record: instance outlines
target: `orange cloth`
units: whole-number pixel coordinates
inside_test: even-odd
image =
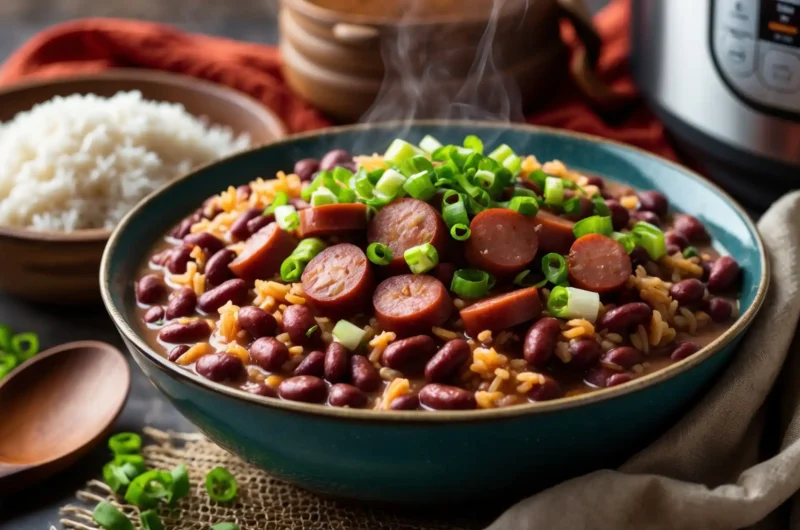
[[[0,84],[8,84],[31,78],[54,77],[115,67],[136,67],[166,70],[185,74],[224,84],[251,95],[278,114],[292,133],[330,125],[325,117],[290,91],[282,75],[280,54],[275,47],[234,41],[216,37],[185,33],[173,27],[150,22],[112,19],[85,19],[57,25],[38,34],[14,53],[0,69]],[[612,126],[605,123],[594,113],[574,87],[567,87],[547,109],[529,117],[529,122],[594,134],[623,141],[672,158],[676,156],[666,140],[662,125],[641,104],[621,123]],[[633,90],[627,63],[629,47],[627,27],[631,0],[614,0],[595,18],[596,25],[605,43],[599,65],[601,76],[615,88],[627,91]],[[575,39],[567,33],[568,43]]]

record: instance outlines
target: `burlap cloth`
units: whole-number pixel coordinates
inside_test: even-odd
[[[698,530],[753,528],[759,529],[800,528],[799,496],[800,481],[800,342],[794,340],[800,308],[798,259],[800,255],[800,192],[793,192],[776,203],[758,223],[771,260],[772,281],[764,306],[727,370],[707,395],[681,420],[653,444],[629,460],[618,471],[602,470],[561,484],[518,503],[489,526],[489,530],[580,530],[584,529],[637,530],[661,529]],[[146,433],[157,442],[143,451],[150,466],[168,469],[182,462],[189,465],[193,491],[176,509],[162,514],[169,530],[204,530],[217,521],[236,521],[244,529],[337,529],[348,530],[481,528],[489,522],[457,507],[424,513],[354,505],[324,499],[285,484],[242,462],[198,435],[172,435],[152,430]],[[208,501],[202,482],[205,472],[220,464],[231,470],[241,483],[238,501],[228,507]],[[62,508],[64,528],[92,529],[90,511],[77,505]],[[110,493],[101,482],[91,481],[77,499],[91,507]],[[123,507],[131,515],[136,508]]]

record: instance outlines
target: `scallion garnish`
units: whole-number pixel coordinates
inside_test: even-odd
[[[172,485],[172,477],[169,472],[154,470],[150,470],[138,476],[132,480],[125,494],[125,500],[129,503],[145,509],[155,508],[161,500],[165,501],[169,498]]]
[[[104,465],[102,471],[104,482],[116,493],[120,492],[127,487],[132,480],[146,471],[142,455],[134,454],[117,454],[112,461]]]
[[[481,154],[483,153],[484,145],[480,138],[474,135],[470,135],[465,138],[463,143],[464,147],[471,150],[476,153]]]
[[[216,467],[210,471],[206,476],[205,482],[207,493],[212,500],[219,502],[227,502],[233,500],[236,496],[238,488],[236,479],[228,470],[222,467]]]
[[[533,183],[538,189],[543,194],[546,185],[546,181],[548,176],[543,170],[537,169],[529,174],[527,177],[529,181]]]
[[[300,279],[305,268],[312,259],[326,248],[325,242],[318,238],[306,238],[299,243],[297,247],[293,250],[289,257],[286,258],[281,265],[280,272],[281,277],[284,282],[295,282]]]
[[[17,366],[18,362],[16,356],[10,353],[6,352],[0,351],[0,379],[4,378],[9,373]]]
[[[555,285],[562,285],[567,281],[568,271],[566,261],[563,256],[557,253],[547,253],[542,259],[542,271],[548,281]]]
[[[593,292],[571,287],[559,286],[555,286],[551,291],[547,304],[548,312],[553,316],[560,318],[570,319],[583,318],[591,322],[595,322],[599,312],[600,306],[600,297],[598,293]]]
[[[108,447],[115,455],[128,454],[135,454],[140,452],[142,445],[142,439],[140,435],[130,432],[122,432],[110,437],[108,441]]]
[[[336,195],[331,191],[327,188],[321,187],[315,191],[311,194],[310,203],[312,207],[322,206],[329,204],[334,204],[338,203],[338,199]]]
[[[306,331],[306,336],[309,337],[311,337],[318,329],[319,331],[319,325],[316,325],[316,324],[312,326]]]
[[[613,231],[613,225],[610,217],[606,216],[600,216],[596,215],[585,218],[579,221],[574,225],[573,229],[574,237],[579,238],[588,234],[600,234],[609,237]]]
[[[221,522],[212,526],[210,530],[240,530],[240,527],[234,523],[226,522]]]
[[[640,220],[632,229],[632,234],[637,246],[644,248],[647,252],[650,259],[655,260],[659,259],[667,254],[665,239],[663,232],[656,226]]]
[[[295,207],[291,205],[284,205],[276,208],[275,211],[275,218],[278,225],[282,230],[291,231],[298,227],[299,223],[299,216]]]
[[[537,282],[535,282],[536,275],[533,275],[531,270],[527,269],[522,271],[516,275],[513,281],[514,284],[521,287],[535,287],[540,288],[547,284],[548,280],[545,278]]]
[[[527,217],[534,217],[538,212],[539,208],[537,199],[534,197],[518,195],[520,196],[513,196],[508,203],[508,208],[518,212]]]
[[[376,185],[374,191],[384,197],[389,198],[393,198],[397,197],[407,179],[397,171],[393,169],[387,169],[384,173]]]
[[[277,208],[288,204],[288,194],[284,192],[278,192],[270,205],[264,210],[263,214],[268,215],[274,213]]]
[[[451,291],[462,297],[469,298],[478,298],[482,297],[490,290],[493,283],[493,277],[488,273],[484,271],[476,269],[460,269],[455,272],[450,287]]]
[[[432,269],[438,264],[439,260],[438,252],[434,246],[429,243],[425,243],[408,249],[404,253],[404,259],[408,265],[412,273],[417,274],[422,274]]]
[[[581,210],[582,206],[581,201],[579,196],[573,196],[567,200],[562,203],[562,207],[565,213],[570,214],[578,214]]]
[[[456,240],[461,241],[466,241],[471,235],[471,231],[468,225],[460,223],[457,223],[451,226],[450,233],[452,238]]]
[[[187,466],[184,464],[180,464],[173,469],[170,473],[172,479],[172,483],[168,497],[166,498],[166,502],[170,505],[174,505],[176,501],[188,495],[190,488]]]
[[[365,330],[357,326],[346,320],[339,320],[332,330],[333,337],[346,348],[352,351],[358,348],[365,335]]]
[[[431,179],[431,174],[427,171],[422,171],[409,177],[403,185],[403,188],[408,195],[416,199],[424,201],[430,200],[436,193],[436,188]]]
[[[92,514],[93,520],[101,527],[106,530],[135,530],[132,522],[120,511],[110,503],[106,501],[101,501],[95,508]]]
[[[564,199],[564,182],[561,178],[547,176],[545,181],[544,192],[545,203],[549,205],[560,205]]]
[[[507,159],[512,156],[516,156],[514,152],[511,147],[506,144],[502,144],[499,146],[488,155],[488,157],[498,162],[498,163],[502,163]]]
[[[389,264],[393,258],[393,254],[390,248],[386,245],[378,242],[374,242],[367,247],[366,254],[369,260],[373,263],[380,266],[384,266]]]
[[[683,250],[683,254],[684,258],[688,258],[700,256],[697,248],[693,246],[688,246]]]
[[[384,155],[384,160],[391,164],[399,164],[412,157],[422,153],[420,149],[401,139],[395,139],[390,145]]]
[[[469,219],[463,197],[457,192],[453,190],[447,190],[442,198],[442,215],[444,220],[448,227],[452,227],[458,224],[469,226]]]
[[[504,167],[510,171],[512,175],[516,176],[520,172],[522,163],[522,159],[518,156],[514,155],[507,158],[502,162],[503,167]]]
[[[140,519],[142,527],[142,530],[166,530],[160,518],[155,510],[147,510],[140,513]]]
[[[612,239],[620,243],[624,247],[626,252],[630,254],[634,249],[636,245],[633,235],[625,233],[619,232],[613,232],[611,235]]]
[[[0,351],[12,352],[12,341],[13,331],[11,327],[7,325],[0,325]]]
[[[594,214],[601,216],[611,216],[611,212],[604,199],[599,194],[592,197],[592,201],[594,209]]]
[[[420,149],[430,154],[442,147],[442,144],[434,137],[430,135],[426,135],[420,142],[419,145]]]

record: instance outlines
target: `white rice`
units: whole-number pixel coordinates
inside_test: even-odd
[[[0,125],[0,225],[60,231],[95,228],[113,228],[138,201],[167,182],[195,167],[248,147],[250,142],[246,135],[235,137],[229,129],[208,125],[185,111],[182,105],[144,100],[140,92],[120,92],[109,99],[92,95],[76,95],[55,98],[16,115],[13,120]]]

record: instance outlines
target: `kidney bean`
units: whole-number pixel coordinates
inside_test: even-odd
[[[471,356],[471,349],[469,345],[465,340],[459,339],[454,339],[447,342],[428,362],[425,367],[425,376],[428,381],[433,382],[441,382],[446,380],[454,374]]]
[[[261,215],[256,217],[252,219],[247,222],[247,228],[250,235],[254,234],[271,223],[275,221],[274,214],[269,214],[267,215]]]
[[[284,363],[289,360],[290,356],[287,346],[276,339],[271,337],[263,337],[254,341],[249,348],[250,358],[263,369],[271,372],[275,372],[279,371]]]
[[[265,397],[278,397],[277,391],[272,387],[266,384],[259,383],[254,385],[246,387],[246,389],[249,393]]]
[[[219,352],[212,354],[205,355],[196,361],[195,368],[197,373],[206,378],[215,382],[230,381],[234,381],[239,379],[246,375],[245,368],[241,360],[233,355]]]
[[[236,189],[237,197],[241,200],[248,200],[252,192],[251,188],[249,184],[245,184],[237,187]]]
[[[398,370],[413,368],[416,364],[428,361],[436,353],[436,345],[434,341],[430,336],[424,335],[419,335],[393,342],[387,346],[382,355],[383,364],[391,368]]]
[[[328,345],[325,354],[324,367],[325,379],[332,383],[336,383],[345,380],[348,374],[350,355],[347,349],[341,344],[337,342],[333,342]]]
[[[723,323],[728,321],[732,318],[733,306],[731,302],[723,298],[718,297],[714,297],[707,301],[705,309],[713,321],[719,323]]]
[[[231,225],[229,231],[231,238],[234,242],[245,240],[252,234],[248,226],[250,220],[262,215],[263,209],[259,208],[250,208],[241,214]]]
[[[711,267],[707,285],[710,292],[715,293],[723,292],[733,286],[740,274],[740,268],[736,260],[729,256],[722,256],[714,262]]]
[[[178,345],[171,349],[168,355],[168,360],[172,362],[176,362],[182,355],[190,349],[189,345]]]
[[[680,342],[670,355],[671,360],[676,361],[682,360],[699,351],[699,347],[695,344],[691,342]]]
[[[712,270],[713,262],[707,261],[705,260],[701,262],[701,266],[703,270],[702,277],[701,275],[701,280],[707,282],[710,276],[711,270]]]
[[[216,195],[212,195],[203,202],[199,212],[202,217],[210,220],[216,217],[222,210],[217,200],[218,197]]]
[[[601,347],[594,339],[582,338],[569,340],[569,352],[572,358],[568,364],[569,367],[579,369],[585,368],[595,363],[600,357],[602,353]]]
[[[681,248],[676,245],[672,244],[667,244],[666,247],[667,255],[673,256],[674,255],[681,252]]]
[[[193,314],[197,301],[197,297],[194,291],[190,287],[185,287],[173,293],[167,305],[166,314],[167,319],[172,319],[189,316]]]
[[[273,315],[255,306],[246,306],[241,308],[238,313],[238,320],[240,327],[246,331],[254,339],[273,335],[277,329],[277,321]]]
[[[389,405],[389,410],[415,410],[419,408],[420,402],[418,394],[407,394],[405,395],[399,396],[393,399]]]
[[[353,355],[350,360],[350,375],[353,385],[365,392],[371,392],[376,390],[380,386],[381,380],[378,370],[375,367],[367,358],[361,355]]]
[[[680,232],[674,231],[665,232],[665,244],[670,245],[677,246],[681,250],[685,249],[689,244],[689,242],[685,235]]]
[[[342,407],[347,406],[351,408],[359,408],[364,406],[367,402],[367,398],[366,394],[354,386],[343,383],[339,383],[332,386],[329,391],[328,402],[331,406]]]
[[[525,360],[532,366],[538,368],[545,366],[553,355],[560,330],[560,326],[559,321],[555,318],[547,317],[539,320],[530,327],[526,335],[523,347],[523,352]]]
[[[196,221],[194,220],[193,216],[189,216],[191,217],[184,218],[173,230],[170,234],[171,237],[178,239],[184,239],[190,233],[191,227]]]
[[[553,400],[551,399],[556,399],[562,396],[562,391],[560,385],[550,376],[544,376],[544,382],[533,386],[527,395],[530,400],[535,402]]]
[[[294,376],[306,375],[319,377],[323,377],[324,373],[324,366],[325,354],[321,351],[312,351],[305,357],[295,369],[293,373]]]
[[[587,177],[588,181],[587,185],[592,185],[596,186],[599,190],[603,191],[605,184],[604,179],[598,176],[589,176]]]
[[[647,222],[656,226],[660,225],[661,221],[660,217],[655,213],[648,210],[640,210],[632,212],[631,216],[634,220]]]
[[[308,344],[318,340],[321,335],[318,327],[309,337],[307,334],[310,329],[318,325],[311,312],[306,306],[298,305],[290,305],[283,311],[282,326],[284,331],[289,334],[292,343],[300,345]]]
[[[144,313],[143,319],[146,323],[153,324],[160,321],[164,319],[164,308],[161,306],[152,306]]]
[[[161,330],[159,334],[159,339],[164,342],[176,344],[181,343],[191,343],[207,339],[212,331],[205,320],[196,320],[185,324],[176,323],[168,325]]]
[[[670,296],[680,304],[683,305],[690,305],[695,304],[701,301],[705,293],[705,285],[700,281],[691,277],[690,279],[685,279],[673,284],[669,290]]]
[[[650,321],[653,309],[647,304],[642,302],[633,302],[613,309],[607,312],[598,320],[598,329],[605,329],[617,333],[621,333],[633,328],[641,324],[643,325]]]
[[[662,217],[666,215],[668,208],[668,202],[666,197],[660,192],[653,190],[649,190],[647,191],[643,191],[638,194],[639,204],[640,210],[649,211],[654,213],[660,217]]]
[[[310,208],[311,206],[310,204],[301,198],[297,197],[293,197],[288,200],[290,205],[294,206],[297,211],[299,211]]]
[[[443,285],[445,285],[449,290],[456,268],[453,264],[449,263],[439,263],[433,270],[431,274],[441,281]]]
[[[147,305],[151,305],[160,301],[166,293],[166,287],[162,279],[158,275],[152,274],[148,274],[140,279],[137,283],[136,288],[136,298],[139,303]]]
[[[320,163],[317,159],[310,158],[300,160],[295,163],[293,171],[300,179],[302,181],[307,181],[312,180],[313,176],[320,168]]]
[[[628,346],[622,346],[611,349],[601,357],[604,362],[612,363],[623,368],[629,369],[636,365],[641,363],[641,353],[635,348]]]
[[[632,265],[634,269],[639,265],[644,266],[650,261],[649,255],[645,249],[641,247],[635,247],[629,255],[631,259]]]
[[[702,222],[693,216],[685,214],[676,215],[673,225],[674,231],[681,233],[691,242],[708,240],[708,234]]]
[[[597,388],[604,388],[607,386],[608,378],[620,372],[602,366],[597,366],[587,371],[584,377],[584,382],[587,384]]]
[[[191,258],[191,253],[194,247],[187,245],[181,245],[174,248],[170,253],[167,263],[167,269],[174,274],[182,274],[186,272],[188,263]]]
[[[223,249],[212,256],[207,262],[205,268],[205,277],[210,286],[217,286],[234,277],[233,273],[228,266],[238,255],[232,250],[228,249]]]
[[[633,379],[631,375],[627,373],[617,373],[612,375],[607,379],[606,383],[606,387],[610,388],[622,384],[629,382]]]
[[[320,403],[326,400],[328,390],[324,381],[318,377],[303,375],[301,376],[296,376],[283,380],[278,387],[278,392],[281,398],[288,400],[315,403]]]
[[[246,301],[248,290],[246,282],[240,279],[231,279],[208,291],[199,296],[197,302],[197,307],[206,313],[213,313],[229,301],[236,305],[242,305]]]
[[[320,161],[319,170],[326,171],[331,171],[336,167],[348,167],[353,165],[353,158],[351,154],[344,150],[340,149],[335,149],[325,154]]]
[[[224,243],[218,238],[208,232],[198,232],[189,235],[184,238],[184,242],[189,245],[198,246],[206,252],[209,257],[225,247]]]
[[[629,211],[616,200],[610,199],[605,201],[606,204],[610,211],[613,227],[616,230],[620,230],[627,227],[630,217]]]
[[[460,410],[475,409],[477,404],[473,393],[458,387],[433,383],[429,383],[420,390],[419,395],[419,400],[421,404],[430,409],[437,410]]]
[[[150,259],[150,263],[157,266],[163,266],[167,264],[170,256],[171,249],[167,249],[153,255]]]

